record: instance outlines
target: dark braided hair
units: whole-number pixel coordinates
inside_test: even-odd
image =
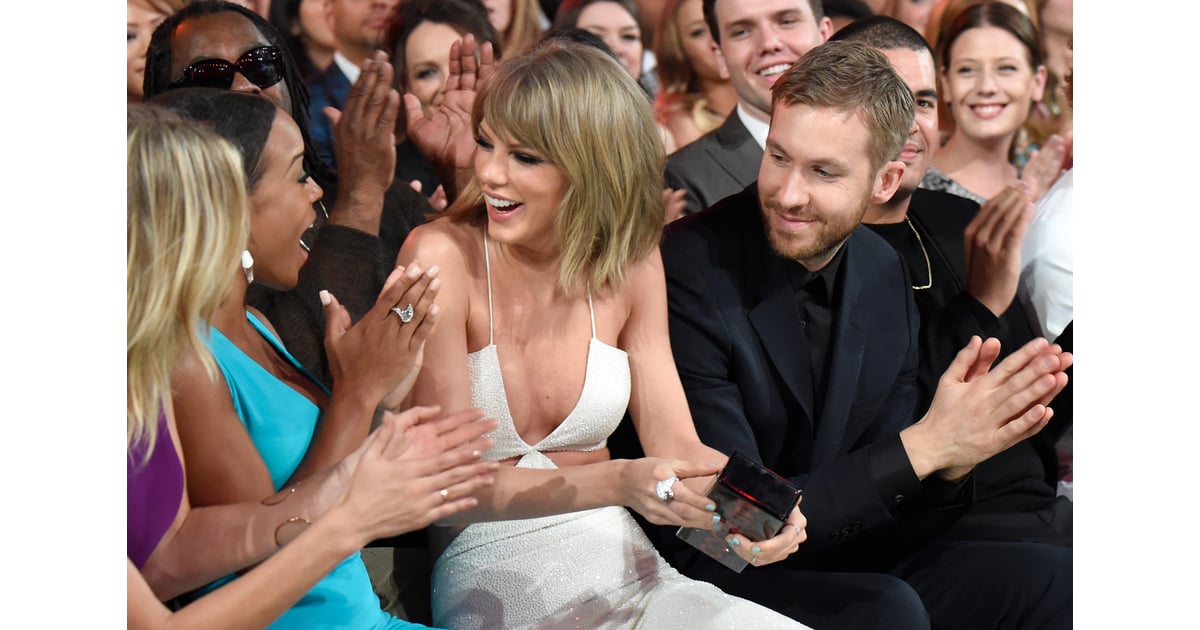
[[[196,17],[231,12],[239,14],[251,22],[269,44],[279,49],[285,72],[284,80],[291,104],[290,114],[299,128],[304,142],[304,158],[305,168],[322,186],[333,178],[332,172],[319,156],[309,134],[309,94],[300,71],[286,43],[276,28],[258,14],[238,4],[217,0],[199,0],[188,5],[164,20],[154,31],[147,52],[143,87],[144,99],[148,100],[171,89],[171,39],[175,31],[185,20]]]

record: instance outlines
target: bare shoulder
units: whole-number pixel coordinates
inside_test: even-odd
[[[661,256],[657,247],[648,254],[630,265],[623,283],[618,293],[618,302],[623,306],[625,319],[622,328],[624,338],[626,333],[641,329],[644,324],[654,319],[656,311],[665,308],[665,283]]]
[[[448,218],[442,217],[413,229],[402,246],[396,262],[406,265],[415,259],[424,266],[436,264],[445,272],[453,274],[463,273],[472,268],[479,257],[482,246],[482,238],[480,229],[473,226],[451,222]]]
[[[178,405],[181,398],[187,400],[193,399],[204,401],[212,401],[215,394],[224,393],[228,398],[228,388],[220,371],[215,365],[211,374],[197,353],[189,349],[182,352],[173,366],[171,378],[174,401]]]
[[[189,349],[183,352],[173,366],[171,377],[172,391],[172,411],[181,442],[186,446],[189,442],[189,436],[213,434],[215,426],[229,426],[238,421],[229,388],[224,375],[213,359],[213,368],[211,373],[197,353]]]
[[[621,293],[623,297],[636,303],[637,301],[663,289],[665,283],[663,263],[659,249],[655,247],[647,255],[630,265]]]

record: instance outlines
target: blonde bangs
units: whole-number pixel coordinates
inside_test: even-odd
[[[484,119],[496,134],[538,152],[563,172],[568,185],[555,220],[562,255],[559,282],[564,291],[618,289],[630,264],[645,257],[657,245],[661,234],[664,153],[650,102],[625,69],[607,54],[588,46],[566,42],[550,42],[503,63],[481,89],[471,123],[477,131]],[[478,225],[485,218],[478,182],[473,181],[450,214]]]

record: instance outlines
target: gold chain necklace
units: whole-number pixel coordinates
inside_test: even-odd
[[[925,285],[921,286],[912,285],[912,289],[917,290],[924,290],[932,287],[933,281],[931,270],[931,263],[930,258],[923,244],[923,241],[908,216],[906,214],[905,220],[916,238],[920,247],[925,260],[926,269],[928,281]]]

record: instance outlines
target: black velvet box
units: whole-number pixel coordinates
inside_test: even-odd
[[[708,492],[708,497],[714,501],[717,512],[723,517],[719,529],[679,528],[677,536],[733,570],[740,573],[748,563],[729,548],[724,538],[731,533],[741,534],[754,542],[774,536],[800,499],[801,490],[786,479],[735,452]]]

